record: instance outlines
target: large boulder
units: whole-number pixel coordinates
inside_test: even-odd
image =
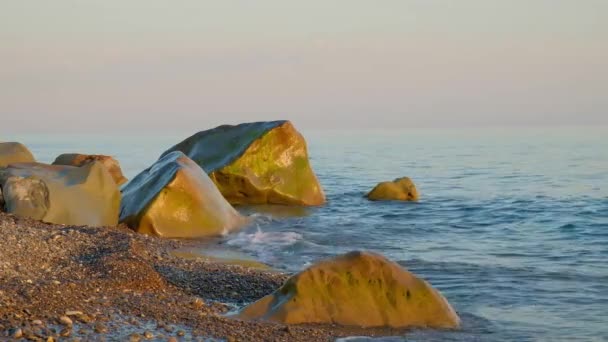
[[[301,205],[319,205],[325,202],[324,193],[309,163],[306,141],[289,121],[275,121],[239,124],[235,126],[225,125],[197,133],[166,151],[163,156],[174,151],[182,151],[205,170],[227,200],[233,204],[278,204]]]
[[[10,164],[17,163],[25,163],[34,162],[35,160],[31,152],[23,144],[16,142],[0,142],[0,167],[5,167]]]
[[[68,153],[66,154],[62,154],[55,159],[52,165],[62,165],[81,166],[95,161],[99,161],[109,172],[111,174],[117,185],[121,185],[127,181],[127,179],[123,174],[119,164],[117,160],[110,156],[104,155],[94,155],[84,154]]]
[[[120,201],[120,192],[112,177],[101,163],[94,162],[80,167],[52,165],[36,163],[24,163],[12,164],[0,172],[0,185],[2,189],[7,212],[52,223],[76,225],[104,226],[117,224]]]
[[[384,182],[380,183],[365,196],[370,200],[377,201],[386,200],[415,201],[419,199],[419,194],[414,184],[411,179],[407,177],[399,178],[391,182]]]
[[[163,237],[175,237],[190,238],[222,235],[234,230],[244,223],[244,219],[223,197],[206,173],[194,162],[182,153],[177,151],[165,155],[149,168],[143,171],[125,185],[122,189],[123,196],[119,220],[138,232]]]
[[[288,279],[282,287],[273,293],[246,307],[237,314],[237,318],[249,320],[268,320],[287,324],[316,323],[336,324],[348,326],[373,327],[412,327],[457,328],[460,323],[459,317],[444,297],[427,282],[418,278],[395,263],[378,254],[356,251],[322,261]]]

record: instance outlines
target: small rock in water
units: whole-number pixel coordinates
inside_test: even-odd
[[[66,311],[65,315],[68,316],[79,316],[83,315],[83,312],[81,311]]]
[[[185,336],[185,332],[183,330],[179,330],[178,332],[177,330],[177,336],[181,337]]]
[[[151,333],[153,332],[147,331],[145,331],[143,335],[146,339],[151,339],[155,336]]]
[[[55,342],[55,339],[51,336],[49,336],[46,340],[46,342]]]
[[[174,337],[169,337],[167,341],[168,342],[178,342],[178,339]]]
[[[67,326],[71,326],[73,325],[73,321],[68,317],[66,316],[62,316],[59,318],[59,322],[63,325]]]

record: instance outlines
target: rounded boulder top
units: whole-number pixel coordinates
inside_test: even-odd
[[[402,177],[389,182],[381,182],[369,192],[366,196],[369,200],[376,201],[394,200],[401,201],[417,201],[419,198],[419,194],[415,185],[411,179],[407,177]]]
[[[0,167],[5,167],[11,164],[16,163],[29,163],[35,161],[34,157],[26,146],[18,142],[0,142]]]
[[[123,174],[119,164],[117,160],[110,156],[104,155],[78,154],[79,153],[66,153],[58,156],[53,163],[53,165],[64,165],[77,166],[79,167],[98,160],[111,174],[117,185],[121,185],[127,181],[127,178]]]
[[[310,165],[306,142],[304,138],[289,121],[272,121],[247,123],[236,125],[223,125],[212,129],[199,132],[172,147],[161,156],[174,151],[182,151],[207,172],[225,198],[232,204],[276,204],[299,205],[319,205],[325,203],[325,196],[322,188]]]
[[[245,223],[245,219],[225,200],[209,177],[196,163],[178,150],[165,155],[149,168],[143,171],[135,177],[122,188],[123,195],[120,214],[120,220],[136,231],[142,233],[156,236],[172,238],[192,238],[222,235],[238,228]]]
[[[289,324],[314,323],[337,324],[346,326],[403,328],[410,327],[449,328],[458,328],[461,320],[446,299],[428,283],[409,272],[396,263],[389,260],[379,254],[355,251],[321,261],[288,279],[284,285],[273,293],[244,308],[236,316],[241,319],[250,320],[266,320]]]

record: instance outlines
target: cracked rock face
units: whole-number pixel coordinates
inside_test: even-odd
[[[64,165],[77,166],[79,167],[98,160],[108,171],[111,174],[117,185],[122,185],[128,180],[123,174],[118,161],[111,156],[103,155],[78,154],[74,153],[68,153],[66,154],[62,154],[55,159],[52,165]]]

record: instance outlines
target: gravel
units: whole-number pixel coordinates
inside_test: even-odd
[[[249,322],[236,320],[223,316],[229,310],[260,298],[277,289],[289,276],[279,272],[177,257],[172,254],[174,250],[195,244],[191,241],[161,239],[135,233],[126,227],[93,227],[50,224],[0,213],[0,340],[7,338],[27,338],[31,340],[96,340],[100,338],[111,340],[203,340],[211,338],[233,341],[329,341],[341,336],[364,335],[370,336],[402,334],[403,330],[344,328],[333,326],[305,325],[289,326],[267,322]]]

